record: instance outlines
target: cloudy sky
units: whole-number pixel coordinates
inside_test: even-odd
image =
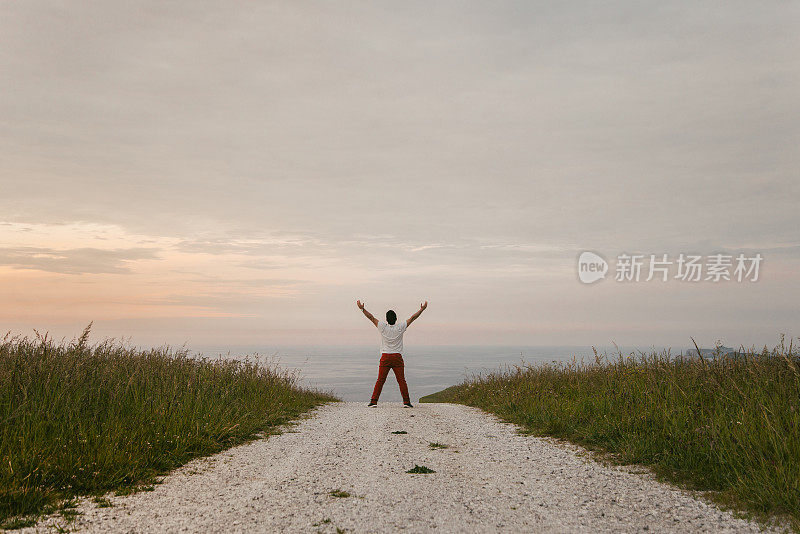
[[[1,2],[0,9],[0,319],[2,329],[31,334],[33,328],[69,337],[94,320],[96,335],[129,336],[139,344],[369,344],[375,336],[353,302],[360,297],[376,315],[391,307],[406,317],[426,298],[431,306],[415,328],[416,344],[687,345],[692,335],[705,344],[775,344],[780,333],[800,337],[800,53],[800,4],[791,2],[259,2],[192,2]],[[679,281],[616,282],[614,260],[621,254],[763,254],[758,282]],[[594,250],[612,262],[608,278],[590,286],[578,281],[575,261],[582,250]]]

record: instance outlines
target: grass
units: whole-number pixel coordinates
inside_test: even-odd
[[[68,508],[70,509],[63,509],[59,511],[60,515],[65,519],[69,521],[73,520],[76,517],[82,513],[72,508]]]
[[[109,500],[106,498],[99,496],[95,496],[92,500],[97,506],[99,508],[106,508],[113,507],[113,503]]]
[[[20,529],[36,525],[37,521],[34,517],[18,517],[7,521],[3,524],[3,528],[11,530]]]
[[[331,396],[299,388],[293,374],[247,362],[193,359],[186,351],[163,348],[148,350],[135,349],[110,339],[89,347],[89,326],[77,340],[57,343],[37,333],[35,339],[5,336],[0,344],[0,528],[24,524],[37,515],[53,510],[79,496],[100,495],[112,491],[122,494],[136,490],[151,490],[158,477],[196,457],[209,455],[262,435],[322,403],[335,400]]]
[[[329,492],[329,495],[333,497],[340,498],[348,498],[352,495],[348,492],[343,490],[334,490]]]
[[[438,449],[446,449],[450,447],[448,445],[437,442],[429,442],[429,448],[433,450]]]
[[[428,474],[435,473],[435,471],[425,466],[420,466],[415,464],[415,466],[411,469],[407,471],[406,472],[406,473],[415,474]]]
[[[407,434],[407,431],[401,430],[399,431],[394,431],[390,433],[400,435],[403,434]]]
[[[479,407],[534,433],[563,438],[606,453],[619,463],[648,465],[662,478],[695,489],[709,491],[712,498],[766,520],[771,517],[786,519],[796,530],[800,524],[800,356],[782,340],[774,350],[744,350],[730,357],[719,354],[712,358],[672,357],[668,352],[615,357],[611,360],[597,354],[594,364],[557,364],[514,367],[471,377],[462,383],[420,400],[424,402],[453,402]]]

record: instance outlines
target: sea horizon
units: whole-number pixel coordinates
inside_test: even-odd
[[[266,365],[277,365],[286,370],[296,372],[302,386],[329,392],[346,401],[368,401],[377,376],[379,349],[374,345],[201,345],[186,345],[190,355],[214,359],[222,357],[239,360],[250,359]],[[552,362],[563,363],[571,361],[591,363],[596,360],[592,346],[478,345],[410,345],[404,348],[405,374],[413,400],[461,382],[470,376],[516,365],[533,365]],[[673,355],[679,355],[686,347],[631,346],[609,347],[594,346],[599,354],[612,358],[620,351],[624,354],[670,350]],[[399,402],[401,398],[394,375],[390,373],[380,399],[385,402]]]

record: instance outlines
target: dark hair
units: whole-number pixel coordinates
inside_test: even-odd
[[[390,325],[394,325],[397,319],[396,313],[392,310],[390,310],[386,312],[386,319],[388,324]]]

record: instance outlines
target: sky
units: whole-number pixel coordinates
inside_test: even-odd
[[[94,337],[127,337],[136,344],[274,344],[367,345],[377,341],[354,304],[360,298],[377,317],[394,308],[403,319],[426,300],[431,304],[413,328],[413,343],[472,345],[691,345],[690,335],[704,345],[776,345],[779,335],[800,336],[800,4],[793,2],[188,2],[0,2],[0,330],[29,335],[34,329],[70,339],[92,320]],[[616,282],[613,271],[619,254],[678,254],[763,256],[758,281],[661,280]],[[578,280],[577,257],[589,249],[610,262],[610,275],[591,285]]]

